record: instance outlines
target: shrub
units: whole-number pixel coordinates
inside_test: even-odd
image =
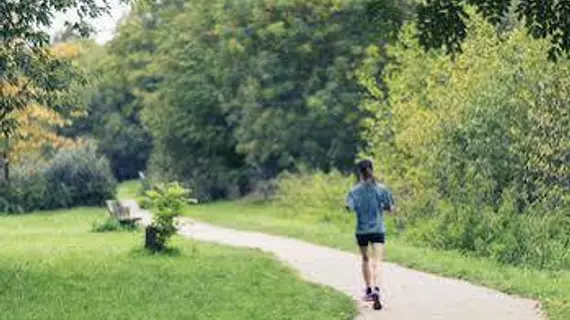
[[[92,227],[92,231],[95,232],[110,232],[119,230],[121,227],[120,222],[115,219],[113,219],[109,217],[108,217],[101,221],[97,221],[93,222]]]
[[[6,184],[2,182],[0,185],[0,214],[13,213],[21,213],[25,212],[24,209],[15,198],[16,198],[16,191]]]
[[[45,182],[45,177],[43,173],[48,164],[37,162],[25,162],[11,168],[10,183],[4,182],[0,182],[0,211],[8,213],[21,213],[36,210],[49,209],[46,205],[45,199],[49,196],[49,191]]]
[[[116,194],[116,182],[113,177],[109,164],[106,158],[98,156],[96,150],[93,146],[87,146],[79,149],[69,150],[63,150],[56,154],[49,167],[45,172],[45,178],[47,187],[50,191],[52,203],[51,208],[63,207],[82,206],[99,206],[104,204],[105,200],[114,198]]]
[[[269,201],[274,200],[277,190],[278,184],[277,186],[277,181],[273,179],[267,180],[258,179],[252,182],[252,186],[245,198],[246,201],[253,203],[264,203]]]
[[[421,218],[415,220],[412,227],[406,234],[406,240],[414,244],[448,250],[457,250],[466,254],[489,258],[505,264],[530,266],[535,268],[556,270],[565,269],[570,269],[570,238],[567,233],[570,227],[570,217],[565,216],[562,212],[553,212],[545,213],[539,206],[522,213],[517,213],[515,197],[507,195],[502,201],[501,207],[497,210],[489,206],[479,207],[469,203],[451,203],[441,200],[434,209],[436,213],[430,218]]]
[[[551,207],[552,202],[559,202],[560,195],[554,192],[522,213],[519,213],[515,188],[505,193],[498,207],[481,203],[480,195],[485,193],[489,185],[479,174],[471,174],[467,177],[471,183],[463,186],[457,185],[454,192],[448,194],[450,199],[445,199],[436,192],[429,190],[414,192],[414,196],[406,195],[406,190],[397,185],[398,189],[394,190],[398,208],[398,221],[402,215],[406,217],[407,225],[403,240],[414,245],[431,247],[439,249],[459,251],[467,255],[489,258],[505,264],[521,265],[542,269],[570,269],[570,237],[567,232],[570,228],[570,218],[561,207]],[[284,174],[278,178],[278,190],[274,203],[286,210],[281,210],[287,218],[307,219],[312,223],[332,223],[342,229],[352,228],[354,218],[341,211],[345,195],[352,183],[350,178],[335,172],[328,174],[318,173],[310,174]],[[393,236],[396,229],[391,218],[386,218],[388,233]],[[387,186],[393,187],[388,181]]]
[[[195,202],[197,200],[186,198],[190,191],[181,187],[176,181],[166,185],[158,185],[152,190],[147,192],[147,195],[152,204],[152,208],[155,209],[153,221],[146,231],[146,239],[145,244],[146,248],[152,251],[163,251],[166,247],[168,240],[176,233],[175,218],[180,215],[184,205],[189,202]]]
[[[37,210],[47,210],[77,206],[98,206],[104,204],[104,201],[115,197],[116,189],[116,183],[113,177],[107,160],[103,157],[98,156],[93,146],[85,146],[77,149],[61,150],[50,161],[25,162],[13,167],[9,184],[5,182],[0,184],[0,211],[11,213],[19,213]]]
[[[277,184],[278,192],[275,198],[276,204],[289,209],[290,213],[294,215],[313,215],[332,214],[344,210],[344,200],[348,191],[351,187],[352,182],[350,178],[343,175],[335,171],[329,174],[318,172],[310,174],[296,174],[286,173],[279,176]]]
[[[137,230],[136,224],[122,224],[116,219],[111,217],[107,217],[103,220],[93,222],[92,227],[92,231],[100,233],[118,231],[132,231]]]
[[[136,199],[136,200],[138,204],[141,209],[150,209],[152,205],[152,199],[151,201],[148,197],[142,196],[138,196]]]
[[[570,268],[569,253],[570,237],[567,233],[569,222],[570,171],[567,164],[570,146],[568,105],[570,101],[569,86],[570,65],[567,60],[554,63],[546,58],[547,42],[530,38],[524,28],[516,28],[502,37],[480,16],[474,12],[466,22],[471,31],[465,40],[463,52],[452,59],[441,52],[425,52],[417,41],[415,25],[409,24],[402,29],[399,43],[389,47],[387,52],[376,46],[369,50],[371,60],[381,64],[387,54],[396,60],[386,68],[382,87],[378,86],[376,70],[364,64],[358,78],[372,95],[362,104],[376,113],[375,119],[365,125],[365,133],[369,140],[368,152],[377,160],[378,167],[387,174],[388,184],[395,188],[395,196],[411,227],[405,238],[415,244],[460,251],[467,254],[491,258],[504,263],[545,268]]]

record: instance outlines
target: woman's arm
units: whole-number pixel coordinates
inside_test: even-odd
[[[345,203],[345,207],[346,211],[350,212],[354,210],[354,199],[351,193],[349,193],[346,198]]]

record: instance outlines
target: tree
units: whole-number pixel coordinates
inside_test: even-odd
[[[326,170],[336,167],[346,170],[351,169],[356,154],[363,141],[359,135],[361,121],[370,115],[357,107],[364,93],[354,80],[354,70],[364,58],[365,49],[370,43],[388,42],[393,38],[404,16],[400,7],[387,2],[385,11],[394,13],[386,20],[372,15],[368,21],[365,14],[369,0],[344,1],[236,1],[232,0],[202,1],[194,0],[170,13],[169,21],[162,19],[152,36],[157,50],[149,69],[162,78],[143,111],[155,139],[154,159],[161,157],[162,167],[175,172],[172,178],[192,181],[198,194],[223,197],[238,185],[243,192],[254,180],[269,179],[286,169],[295,170],[300,163]],[[160,8],[145,16],[149,19],[169,10]],[[145,48],[139,54],[131,53],[144,65]]]
[[[162,77],[155,93],[147,101],[143,114],[145,121],[151,129],[155,140],[155,147],[151,161],[151,169],[164,178],[182,180],[196,190],[201,199],[226,197],[228,190],[239,184],[240,177],[247,174],[242,157],[235,150],[236,142],[233,136],[233,129],[226,119],[227,113],[223,111],[221,96],[224,89],[222,80],[225,75],[232,76],[222,58],[222,50],[215,50],[217,41],[211,29],[218,19],[224,19],[220,15],[220,2],[213,6],[211,1],[192,1],[191,7],[185,9],[175,2],[170,2],[171,6],[163,6],[148,18],[154,18],[156,28],[153,34],[157,53],[149,69],[159,70]],[[137,56],[145,57],[144,53]]]
[[[70,138],[60,134],[61,129],[70,126],[73,120],[83,117],[84,100],[81,97],[81,92],[85,89],[76,82],[70,82],[69,93],[61,97],[61,104],[65,103],[69,106],[62,112],[36,103],[32,103],[23,110],[16,113],[17,121],[19,125],[18,133],[12,137],[12,143],[9,161],[15,163],[25,157],[29,158],[33,156],[43,157],[47,154],[53,154],[57,149],[74,147],[84,142],[80,139]],[[68,61],[74,61],[81,53],[82,49],[78,44],[60,43],[52,46],[50,50],[56,58]]]
[[[69,137],[92,137],[98,141],[98,151],[109,159],[115,177],[120,181],[138,177],[138,172],[146,169],[147,164],[152,144],[152,138],[147,127],[142,124],[140,113],[142,109],[142,97],[138,95],[141,91],[141,85],[133,75],[136,69],[125,61],[125,56],[114,47],[115,42],[105,46],[100,46],[92,42],[78,42],[82,49],[82,54],[76,59],[75,63],[84,69],[90,80],[89,86],[83,90],[87,105],[86,116],[75,120],[72,125],[61,130],[63,134]],[[130,54],[125,52],[126,57]]]
[[[469,33],[464,43],[464,52],[452,58],[441,51],[425,52],[414,36],[414,25],[407,26],[402,34],[400,44],[391,48],[389,54],[397,59],[388,69],[386,83],[391,91],[387,98],[379,94],[369,101],[377,111],[377,119],[368,133],[372,138],[372,152],[380,161],[391,182],[395,182],[402,193],[418,200],[425,191],[437,193],[439,197],[457,204],[467,202],[474,207],[488,206],[496,209],[509,196],[516,202],[515,211],[519,213],[544,207],[563,209],[570,189],[570,137],[568,133],[570,118],[567,107],[570,96],[567,91],[570,68],[569,61],[551,62],[545,54],[550,46],[547,40],[534,40],[526,34],[524,28],[517,28],[506,37],[498,38],[493,28],[475,13],[467,25]],[[362,81],[368,84],[370,91],[380,92],[373,82]],[[477,188],[477,194],[466,194],[470,188]]]
[[[570,53],[570,0],[521,0],[517,1],[509,0],[429,0],[421,3],[417,6],[417,18],[420,44],[425,48],[446,48],[448,52],[456,52],[461,50],[461,44],[466,37],[467,31],[465,21],[469,16],[465,8],[466,5],[473,6],[494,26],[498,26],[512,15],[516,15],[519,20],[523,21],[531,35],[535,38],[549,38],[552,46],[549,51],[550,59],[561,55]]]
[[[414,24],[407,25],[401,35],[399,43],[388,48],[386,53],[380,48],[371,49],[371,61],[382,52],[396,59],[385,71],[385,85],[389,94],[372,79],[368,69],[364,68],[361,81],[372,95],[364,105],[371,110],[376,110],[377,119],[370,124],[366,133],[371,139],[369,151],[377,161],[379,172],[400,197],[400,205],[408,223],[407,240],[440,248],[462,251],[508,263],[557,268],[568,267],[570,260],[562,253],[569,252],[568,232],[570,205],[570,114],[567,109],[570,101],[570,60],[550,61],[547,54],[551,44],[545,39],[534,40],[521,25],[502,35],[480,15],[470,11],[471,18],[467,23],[467,33],[461,53],[449,55],[443,50],[424,50],[418,40]]]
[[[76,41],[81,39],[81,36],[73,26],[69,25],[58,31],[54,37],[53,42],[54,44],[70,42]]]
[[[35,103],[43,105],[54,110],[62,109],[68,106],[61,101],[61,97],[70,87],[72,82],[79,76],[69,62],[58,58],[49,50],[49,36],[43,29],[50,26],[55,14],[73,10],[77,13],[79,20],[73,26],[83,35],[89,34],[90,29],[85,18],[100,16],[107,11],[107,1],[103,0],[101,5],[97,5],[93,0],[42,0],[34,2],[22,1],[0,1],[0,133],[3,137],[4,143],[3,157],[4,161],[4,177],[7,181],[9,177],[9,159],[10,138],[18,132],[19,126],[18,118],[15,114],[24,110],[29,106]]]

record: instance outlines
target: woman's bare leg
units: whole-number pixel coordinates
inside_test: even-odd
[[[382,282],[382,271],[381,265],[384,252],[384,244],[380,243],[372,243],[371,246],[370,264],[371,274],[371,282],[375,287],[379,287]]]
[[[365,284],[367,288],[371,288],[373,284],[373,274],[371,268],[370,262],[369,247],[367,246],[359,246],[361,254],[362,260],[362,272]]]

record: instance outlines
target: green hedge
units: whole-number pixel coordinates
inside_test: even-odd
[[[488,207],[479,207],[472,204],[451,204],[441,200],[435,207],[431,218],[424,217],[416,218],[406,234],[406,241],[417,245],[449,250],[457,250],[467,255],[490,258],[505,264],[527,266],[543,269],[558,270],[570,268],[570,219],[561,212],[544,213],[541,209],[529,210],[523,214],[517,213],[511,201],[504,199],[504,203],[498,211]]]
[[[9,183],[4,182],[0,186],[0,212],[9,213],[19,213],[40,210],[47,210],[80,206],[96,206],[103,205],[105,200],[116,197],[116,183],[114,179],[107,159],[98,155],[93,146],[86,146],[78,149],[59,151],[51,160],[44,162],[23,163],[13,168]]]

